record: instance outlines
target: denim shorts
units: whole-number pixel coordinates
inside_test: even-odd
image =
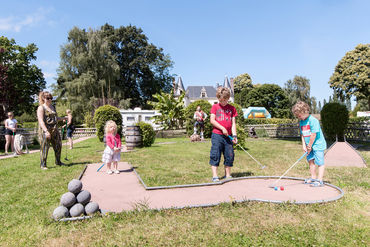
[[[73,130],[69,128],[67,128],[67,138],[72,138],[72,136]]]
[[[212,145],[210,153],[210,160],[209,164],[212,166],[219,166],[221,155],[222,153],[224,156],[224,165],[227,166],[232,167],[233,165],[234,159],[234,155],[233,144],[231,140],[231,139],[224,135],[220,135],[218,134],[212,133],[211,141]]]
[[[314,160],[314,163],[319,166],[325,165],[324,164],[324,150],[312,150],[307,156],[307,161]]]

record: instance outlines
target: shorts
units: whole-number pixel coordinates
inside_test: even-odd
[[[72,138],[72,136],[73,130],[69,128],[67,128],[67,138]]]
[[[230,138],[226,137],[228,136],[212,133],[211,142],[212,144],[210,154],[210,160],[209,164],[212,166],[219,166],[221,155],[222,153],[224,156],[224,165],[230,167],[234,166],[233,165],[234,159],[234,153],[233,144]]]
[[[204,129],[204,122],[202,121],[195,121],[194,126],[195,127],[197,128],[198,126],[202,129]]]
[[[9,129],[5,129],[5,135],[15,135],[16,133],[17,132],[13,132],[13,131]]]
[[[324,164],[324,150],[312,150],[307,156],[307,161],[314,160],[314,163],[319,166],[325,165]]]

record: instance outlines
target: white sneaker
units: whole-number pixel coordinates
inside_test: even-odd
[[[107,170],[107,174],[111,175],[113,172],[111,170]]]
[[[120,173],[119,170],[114,170],[115,175],[116,174],[119,174]]]

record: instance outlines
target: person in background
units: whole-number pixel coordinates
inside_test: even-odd
[[[194,134],[195,136],[197,134],[198,126],[200,130],[200,138],[203,139],[204,139],[204,122],[207,117],[207,115],[206,113],[202,111],[200,106],[197,106],[197,108],[194,114],[194,117],[192,117],[196,120],[194,124]]]
[[[47,157],[50,144],[51,143],[53,147],[55,155],[55,164],[59,166],[64,165],[61,161],[61,155],[62,143],[60,134],[57,125],[58,121],[62,121],[68,119],[58,117],[55,107],[52,104],[53,97],[50,92],[45,91],[39,93],[39,106],[37,110],[37,115],[39,126],[38,133],[40,144],[40,165],[41,169],[47,169]]]
[[[67,121],[65,126],[67,127],[67,137],[69,144],[69,149],[73,149],[73,144],[72,135],[74,131],[75,128],[73,124],[73,120],[72,113],[70,109],[68,109],[66,110],[67,116]]]
[[[13,155],[17,155],[14,150],[14,137],[16,133],[17,125],[18,122],[17,121],[14,117],[13,112],[8,112],[8,119],[5,120],[5,137],[6,141],[5,148],[5,153],[7,156],[8,152],[9,146],[11,146],[11,152],[15,154]]]

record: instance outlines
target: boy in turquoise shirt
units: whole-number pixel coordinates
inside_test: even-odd
[[[305,102],[299,101],[292,107],[292,111],[295,116],[299,119],[299,126],[301,135],[302,143],[302,147],[305,152],[307,152],[307,162],[308,160],[311,176],[311,178],[305,180],[305,184],[309,184],[313,187],[319,187],[324,185],[323,180],[324,173],[325,169],[324,162],[324,151],[326,150],[327,146],[319,121],[316,118],[309,114],[310,110],[309,106]],[[316,164],[318,167],[318,175],[316,175]]]

